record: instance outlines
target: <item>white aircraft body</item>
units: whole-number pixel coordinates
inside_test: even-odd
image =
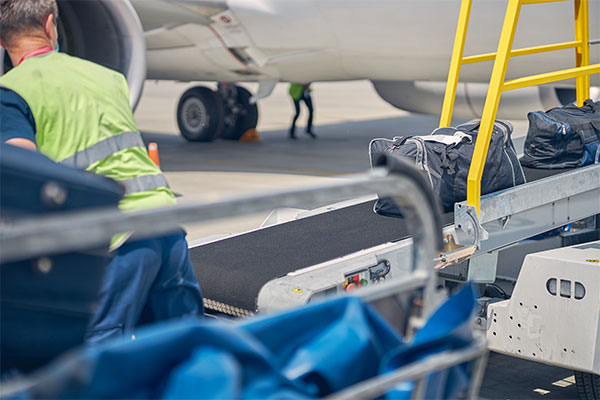
[[[212,81],[220,83],[217,92],[205,86],[189,89],[180,100],[177,115],[180,131],[188,140],[209,141],[217,137],[235,139],[256,126],[258,111],[254,101],[268,95],[278,82],[307,82],[368,79],[382,98],[394,106],[409,111],[439,115],[441,108],[460,7],[460,0],[88,0],[58,0],[60,9],[60,44],[63,51],[99,62],[124,73],[129,81],[133,106],[138,102],[145,79],[189,81]],[[528,47],[574,40],[574,7],[571,1],[523,6],[513,48]],[[521,89],[503,94],[498,117],[524,119],[527,111],[554,107],[574,100],[574,81],[565,81],[556,84]],[[475,0],[472,9],[464,56],[496,51],[508,0]],[[466,118],[476,117],[482,110],[492,65],[488,62],[462,66],[454,116]],[[574,67],[575,49],[511,58],[507,79]],[[590,63],[600,63],[600,0],[589,0]],[[259,82],[258,92],[253,95],[234,82]],[[592,77],[592,85],[600,85],[600,78],[598,73]],[[600,97],[600,90],[593,88],[592,97]]]

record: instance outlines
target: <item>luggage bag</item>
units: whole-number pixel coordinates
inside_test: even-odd
[[[109,242],[97,249],[29,258],[24,252],[23,259],[0,263],[0,373],[15,369],[25,372],[38,368],[65,351],[82,343],[89,318],[94,311],[104,270],[109,260],[108,251]],[[0,148],[0,211],[3,228],[16,224],[23,218],[31,219],[44,214],[111,206],[116,207],[123,194],[123,189],[115,182],[106,178],[55,163],[39,153],[4,144]]]
[[[480,120],[474,120],[455,127],[438,128],[429,135],[421,136],[396,137],[392,139],[373,139],[370,144],[370,157],[372,167],[376,166],[379,154],[386,153],[412,160],[426,175],[435,193],[439,194],[440,200],[445,212],[453,212],[454,203],[466,200],[468,174],[480,123]],[[497,120],[494,125],[488,153],[481,183],[481,194],[487,194],[524,183],[526,179],[518,160],[515,148],[511,138],[513,127],[509,122]],[[390,198],[380,198],[375,205],[375,212],[381,215],[398,217],[402,215]]]
[[[520,161],[523,166],[531,168],[550,169],[558,169],[580,167],[592,164],[599,161],[600,153],[599,145],[600,139],[600,102],[594,102],[589,98],[581,108],[573,104],[551,109],[545,112],[537,111],[528,113],[529,127],[524,147],[524,154]]]

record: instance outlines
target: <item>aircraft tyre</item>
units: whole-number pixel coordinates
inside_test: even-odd
[[[600,400],[600,375],[575,371],[574,374],[579,397],[582,400]]]
[[[182,95],[179,101],[177,109],[177,120],[180,131],[183,137],[190,141],[211,142],[222,133],[224,124],[224,116],[223,103],[219,95],[208,87],[198,86],[189,89]]]
[[[249,102],[252,95],[247,89],[236,85],[229,95],[222,95],[225,111],[225,126],[220,138],[230,140],[239,140],[245,132],[251,129],[256,129],[259,114],[257,105]]]

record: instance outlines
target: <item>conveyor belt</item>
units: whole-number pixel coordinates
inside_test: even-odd
[[[204,296],[210,301],[205,302],[208,308],[214,308],[214,302],[221,303],[237,308],[232,314],[242,314],[253,313],[256,309],[256,301],[260,288],[270,280],[296,270],[317,264],[381,244],[406,238],[410,235],[402,219],[379,216],[373,212],[373,200],[364,203],[278,225],[200,246],[190,249],[191,259]],[[443,224],[452,223],[454,214],[446,214],[443,218]]]
[[[402,219],[379,216],[373,212],[373,200],[361,204],[289,222],[192,248],[190,251],[192,262],[205,299],[205,304],[207,308],[237,316],[250,315],[256,310],[256,299],[261,288],[266,282],[296,270],[311,266],[385,243],[400,240],[410,236],[405,223]],[[528,182],[565,171],[563,170],[539,170],[525,168],[525,172]],[[453,213],[443,215],[443,226],[453,223]]]
[[[528,183],[540,179],[566,172],[573,170],[575,168],[557,169],[536,169],[532,168],[522,167]]]

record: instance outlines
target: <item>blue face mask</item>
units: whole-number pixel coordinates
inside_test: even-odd
[[[56,25],[57,39],[57,41],[55,49],[56,52],[59,52],[60,48],[60,40],[58,26],[58,22]]]

